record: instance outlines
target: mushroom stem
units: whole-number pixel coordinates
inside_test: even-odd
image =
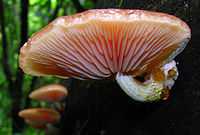
[[[137,101],[145,102],[149,102],[161,99],[162,98],[161,94],[162,95],[164,89],[162,83],[157,82],[153,82],[153,80],[152,80],[146,84],[141,83],[134,79],[132,76],[128,75],[124,75],[120,73],[117,73],[116,79],[118,83],[124,92],[128,95],[133,99]]]
[[[163,72],[161,73],[164,77],[160,80],[161,79],[157,79],[156,80],[155,75],[160,72],[152,72],[150,76],[150,79],[142,83],[133,78],[133,76],[129,75],[124,75],[121,73],[117,73],[116,78],[117,81],[120,86],[124,92],[128,95],[133,99],[137,101],[145,102],[149,102],[156,101],[160,99],[166,100],[169,95],[169,90],[171,89],[175,82],[178,76],[178,70],[176,66],[176,62],[174,61],[170,61],[172,62],[167,63],[161,67],[158,71],[159,71]]]

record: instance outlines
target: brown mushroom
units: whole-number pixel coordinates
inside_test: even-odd
[[[20,66],[25,73],[39,76],[52,75],[62,77],[70,77],[82,79],[99,79],[110,78],[114,76],[121,87],[125,92],[135,100],[144,101],[152,101],[160,99],[164,89],[165,80],[157,81],[152,77],[153,72],[156,69],[163,69],[164,65],[171,62],[185,47],[191,36],[191,31],[187,24],[178,18],[174,16],[162,13],[139,10],[109,9],[96,9],[70,16],[59,17],[40,31],[33,35],[21,49],[20,54]],[[135,78],[144,74],[149,74],[151,79],[146,82],[138,83]]]
[[[30,93],[29,97],[32,99],[41,100],[41,101],[56,102],[63,100],[68,94],[68,93],[67,89],[63,86],[58,84],[53,84],[45,86],[44,86],[38,89],[37,89]]]
[[[26,109],[19,112],[19,116],[25,119],[26,120],[28,120],[28,122],[37,122],[41,124],[41,123],[45,124],[50,123],[55,123],[59,121],[60,119],[60,114],[56,111],[52,109],[44,108],[33,108],[29,109]]]

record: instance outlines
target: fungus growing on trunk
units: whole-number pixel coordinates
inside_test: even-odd
[[[21,49],[20,54],[20,66],[25,73],[38,76],[52,75],[60,77],[71,77],[81,79],[94,79],[115,78],[123,90],[132,98],[139,101],[153,101],[161,99],[166,99],[169,91],[178,75],[176,64],[173,60],[185,47],[191,36],[190,28],[183,21],[176,17],[168,14],[139,10],[109,9],[96,9],[70,16],[59,17],[40,31],[33,35]],[[136,78],[143,78],[142,82]]]
[[[19,116],[23,118],[24,118],[27,123],[31,123],[32,125],[36,126],[36,124],[37,123],[38,123],[37,125],[46,125],[44,124],[51,123],[57,123],[60,119],[61,116],[60,115],[58,112],[52,109],[44,108],[33,108],[29,109],[26,109],[19,112]]]
[[[37,89],[30,93],[29,97],[32,99],[43,101],[54,102],[58,102],[62,100],[68,95],[68,91],[67,90],[64,86],[57,84],[53,84],[45,86],[44,86],[38,89]]]

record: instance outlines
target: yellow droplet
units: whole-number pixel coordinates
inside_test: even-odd
[[[174,78],[172,77],[176,76],[177,73],[174,68],[172,70],[171,68],[168,72],[168,76],[166,77],[170,78]]]

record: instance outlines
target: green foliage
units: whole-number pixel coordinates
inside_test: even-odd
[[[49,21],[53,19],[52,17],[67,15],[73,14],[77,11],[72,0],[29,0],[29,4],[28,25],[29,29],[28,30],[29,37],[34,33],[49,23]],[[20,15],[21,9],[20,0],[3,0],[4,9],[5,27],[7,39],[8,55],[9,59],[8,60],[12,75],[12,79],[15,80],[16,78],[16,74],[18,67],[18,49],[20,45],[20,29],[21,31],[20,22],[21,24]],[[12,121],[10,113],[11,107],[11,102],[12,100],[9,94],[8,87],[8,83],[2,68],[2,62],[0,62],[0,130],[0,135],[4,134],[11,135],[12,131],[11,125]],[[32,89],[30,87],[32,84],[32,76],[25,75],[24,79],[23,90],[23,96],[21,108],[23,108],[26,104],[28,95]],[[34,87],[34,88],[38,88],[38,87],[53,83],[59,83],[61,79],[58,79],[54,77],[39,77]],[[27,126],[25,126],[23,133],[20,135],[43,135],[44,133],[40,131]],[[92,0],[80,0],[83,8],[87,9],[95,7]],[[43,102],[31,101],[29,106],[36,107],[40,106],[45,107],[48,105]],[[1,54],[2,54],[2,45],[0,44],[0,60],[4,59]],[[0,42],[2,44],[2,33],[0,32]],[[56,9],[59,5],[59,10],[55,13]]]
[[[11,118],[9,117],[10,103],[10,99],[8,98],[9,96],[5,88],[1,87],[0,94],[0,102],[1,100],[0,105],[0,135],[11,133]]]
[[[33,129],[35,128],[27,127],[27,125],[23,133],[21,134],[24,135],[44,135],[44,131]]]
[[[86,9],[90,9],[94,7],[94,2],[91,0],[82,0],[81,2],[82,6]]]

